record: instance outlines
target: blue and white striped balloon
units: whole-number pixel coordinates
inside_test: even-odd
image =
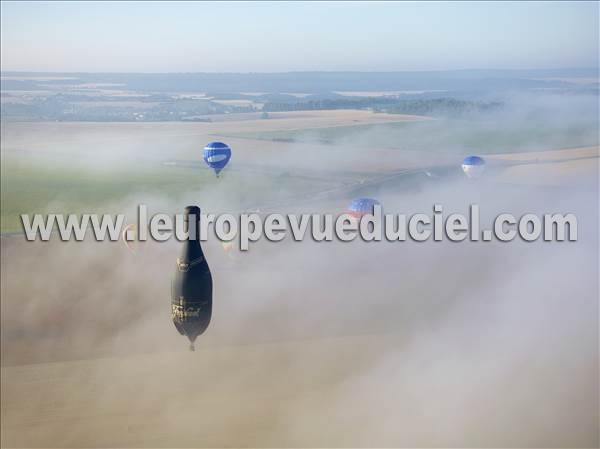
[[[485,169],[485,160],[478,156],[468,156],[463,160],[462,167],[463,171],[468,178],[475,179],[479,178],[483,173]]]
[[[231,151],[230,147],[226,144],[221,142],[211,142],[204,148],[203,157],[208,166],[214,170],[218,177],[219,174],[227,164],[231,157]]]

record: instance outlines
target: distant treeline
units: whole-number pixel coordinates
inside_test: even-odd
[[[504,104],[500,102],[468,101],[451,98],[425,99],[400,99],[396,97],[376,97],[358,98],[354,97],[346,99],[330,99],[289,102],[268,102],[263,105],[263,112],[285,111],[318,110],[354,109],[371,109],[376,112],[383,112],[401,114],[426,115],[445,115],[452,116],[493,111],[500,109]]]
[[[57,94],[49,96],[25,96],[20,97],[2,92],[2,102],[0,106],[0,113],[3,121],[100,121],[119,122],[142,121],[210,121],[210,115],[230,113],[251,112],[256,110],[251,106],[225,105],[203,99],[195,99],[179,98],[163,95],[129,96]],[[15,102],[15,98],[23,100]]]

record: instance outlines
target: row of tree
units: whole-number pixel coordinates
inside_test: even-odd
[[[264,104],[263,111],[267,112],[284,111],[319,110],[352,109],[370,109],[376,112],[382,112],[402,114],[452,116],[493,111],[500,109],[504,105],[499,102],[467,101],[450,98],[426,99],[400,99],[396,97],[368,97],[364,98],[332,99],[301,101],[292,103],[288,102],[268,102]]]

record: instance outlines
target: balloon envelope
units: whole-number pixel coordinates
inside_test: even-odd
[[[481,176],[485,169],[485,160],[478,156],[468,156],[463,160],[462,167],[463,171],[467,177],[475,179]]]
[[[131,253],[135,254],[139,251],[141,242],[138,239],[137,225],[132,223],[127,225],[123,230],[121,237],[124,244]]]
[[[204,148],[203,157],[204,160],[210,168],[212,168],[215,172],[218,175],[228,163],[231,157],[231,151],[230,147],[226,144],[221,142],[211,142]]]
[[[348,207],[347,212],[349,214],[356,218],[360,218],[366,214],[374,214],[374,205],[381,205],[380,201],[370,198],[359,198],[353,200]]]

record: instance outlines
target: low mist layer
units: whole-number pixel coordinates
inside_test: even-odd
[[[2,445],[13,447],[298,447],[452,446],[461,447],[598,447],[598,148],[568,149],[587,142],[563,132],[589,120],[567,122],[567,127],[516,140],[529,143],[511,146],[510,139],[485,141],[486,173],[479,182],[466,182],[459,169],[463,155],[480,153],[465,137],[470,131],[493,130],[484,136],[502,136],[502,126],[544,116],[525,106],[495,124],[479,116],[453,130],[453,121],[352,112],[283,114],[277,119],[205,124],[2,124],[2,223],[14,231],[19,212],[122,212],[132,223],[137,205],[145,202],[153,213],[180,213],[186,205],[197,204],[206,212],[342,212],[356,195],[378,198],[386,213],[433,213],[433,204],[443,204],[444,214],[468,212],[469,204],[480,204],[482,228],[489,227],[499,213],[574,213],[578,220],[578,242],[352,242],[256,242],[247,253],[226,253],[215,238],[203,244],[214,279],[213,320],[192,354],[170,320],[170,285],[179,244],[147,242],[134,255],[120,242],[26,242],[18,232],[1,239]],[[441,136],[460,136],[446,147],[434,133],[424,134],[420,148],[400,139],[392,148],[371,144],[375,136],[389,142],[399,138],[380,121],[438,128]],[[226,140],[233,149],[232,164],[218,180],[201,164],[201,147],[216,139]],[[309,138],[290,141],[260,140],[245,134],[255,128],[263,132],[309,132]],[[378,128],[356,130],[325,143],[313,138],[315,133],[337,133],[357,121]],[[595,112],[587,100],[570,110]]]
[[[481,203],[484,223],[500,212],[573,212],[579,217],[579,242],[368,243],[259,242],[235,261],[228,259],[216,241],[204,244],[215,282],[213,322],[194,353],[187,352],[187,343],[176,332],[169,318],[169,286],[177,251],[176,243],[149,243],[134,257],[119,243],[26,243],[16,239],[3,240],[2,263],[3,444],[11,446],[322,446],[547,446],[592,446],[597,443],[598,393],[597,213],[596,192],[583,188],[559,195],[553,190],[479,184],[476,192],[470,184],[451,182],[408,193],[379,191],[387,212],[424,212],[435,202],[443,203],[446,211],[465,212],[471,202]]]

